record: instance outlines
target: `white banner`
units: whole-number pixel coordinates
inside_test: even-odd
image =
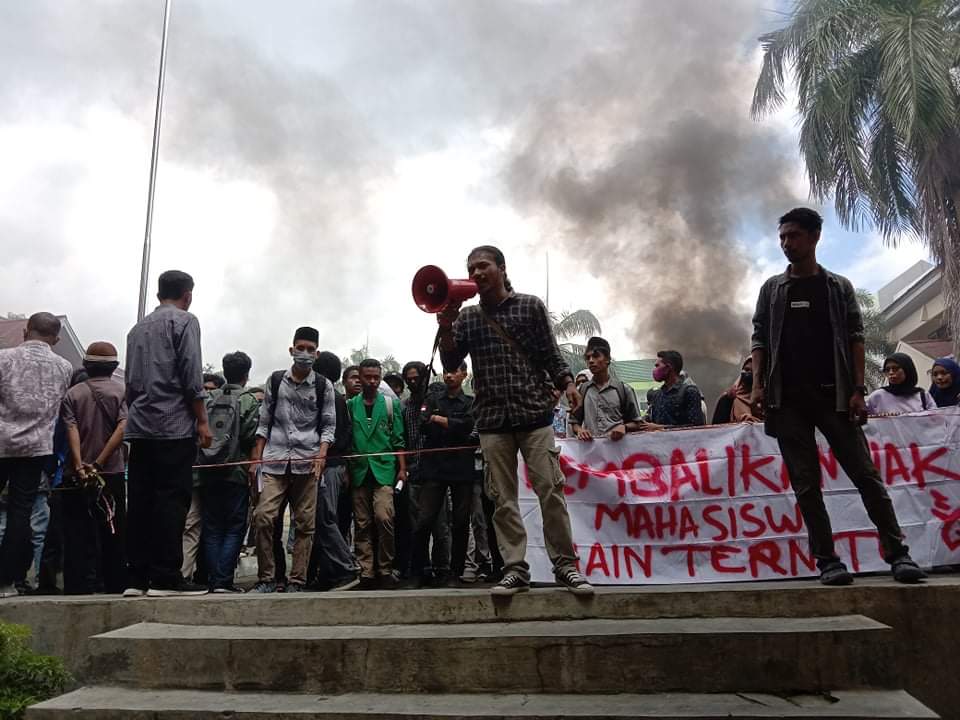
[[[765,435],[762,425],[740,424],[629,435],[620,442],[561,440],[561,467],[566,479],[565,493],[582,572],[595,584],[654,584],[715,582],[816,576],[803,523],[775,440]],[[949,408],[926,413],[870,419],[866,432],[874,460],[889,491],[912,556],[923,567],[960,563],[960,408]],[[825,501],[832,523],[838,552],[853,572],[888,570],[880,554],[876,532],[857,493],[818,432]],[[528,559],[534,581],[552,581],[552,570],[544,545],[540,509],[521,462],[520,504],[528,534]]]

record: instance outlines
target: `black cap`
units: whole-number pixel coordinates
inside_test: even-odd
[[[611,349],[608,341],[598,336],[594,336],[589,339],[586,346],[587,352],[599,351],[604,353],[608,358],[611,354]]]

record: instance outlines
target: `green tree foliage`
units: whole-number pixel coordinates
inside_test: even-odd
[[[875,298],[868,290],[856,289],[856,295],[862,314],[864,327],[866,360],[865,367],[865,377],[866,383],[871,390],[879,388],[883,384],[884,378],[882,370],[884,359],[895,351],[895,345],[888,340],[888,333]]]
[[[584,361],[585,345],[572,342],[559,342],[582,338],[585,340],[601,333],[601,327],[598,318],[589,310],[580,309],[572,312],[563,312],[558,316],[554,313],[550,314],[553,331],[557,339],[561,353],[574,374],[588,367]]]
[[[785,26],[759,38],[765,55],[753,98],[752,113],[757,118],[782,106],[788,81],[796,84],[801,125],[799,144],[815,199],[825,201],[832,195],[840,222],[855,230],[872,223],[891,244],[908,235],[920,239],[943,267],[947,320],[956,351],[960,349],[960,141],[958,77],[960,70],[960,2],[956,0],[797,0]]]
[[[27,626],[0,623],[0,720],[15,720],[23,717],[25,709],[30,705],[62,693],[72,680],[61,659],[34,653],[28,646],[30,631]]]

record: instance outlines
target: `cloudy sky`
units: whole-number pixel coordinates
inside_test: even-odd
[[[775,236],[777,214],[808,199],[790,110],[757,124],[747,114],[759,58],[755,36],[782,23],[777,0],[626,0],[414,2],[333,0],[266,3],[249,0],[173,0],[150,279],[151,297],[161,270],[188,270],[197,280],[193,310],[201,320],[205,359],[218,366],[221,354],[240,348],[252,354],[256,379],[283,365],[294,327],[309,323],[321,329],[321,345],[343,355],[368,340],[374,356],[392,353],[400,360],[426,359],[436,324],[410,301],[410,280],[417,267],[430,262],[461,275],[469,248],[490,242],[503,248],[514,287],[544,297],[549,252],[551,311],[591,308],[598,316],[618,358],[647,357],[664,346],[730,359],[744,347],[747,315],[763,277],[783,268]],[[0,313],[46,310],[66,314],[83,343],[106,338],[121,347],[136,314],[163,0],[33,0],[0,4],[0,244],[4,258]],[[886,249],[874,234],[842,232],[828,209],[821,262],[873,291],[925,254],[917,245]]]

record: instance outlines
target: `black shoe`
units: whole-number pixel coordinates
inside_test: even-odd
[[[509,596],[530,590],[530,586],[529,582],[514,574],[506,574],[504,578],[491,589],[491,594],[497,596]]]
[[[343,591],[350,590],[356,587],[361,583],[360,578],[356,575],[347,575],[332,582],[329,588],[330,591]]]
[[[821,584],[828,586],[845,586],[853,584],[854,580],[852,575],[841,561],[837,560],[824,566],[821,570],[820,577]]]
[[[381,589],[388,590],[394,590],[399,588],[401,580],[396,575],[391,573],[391,574],[384,575],[379,578],[379,585]]]
[[[208,594],[209,590],[205,585],[199,585],[188,581],[184,581],[175,586],[166,588],[150,588],[146,594],[149,597],[195,596]]]
[[[377,587],[377,583],[375,578],[367,577],[360,577],[358,583],[354,589],[360,591],[371,590],[375,590]]]
[[[891,564],[892,572],[894,579],[898,582],[906,584],[914,584],[924,579],[928,576],[912,559],[909,555],[905,555]]]
[[[555,576],[558,584],[564,587],[576,595],[594,595],[594,588],[588,582],[581,573],[572,566],[558,572]]]

